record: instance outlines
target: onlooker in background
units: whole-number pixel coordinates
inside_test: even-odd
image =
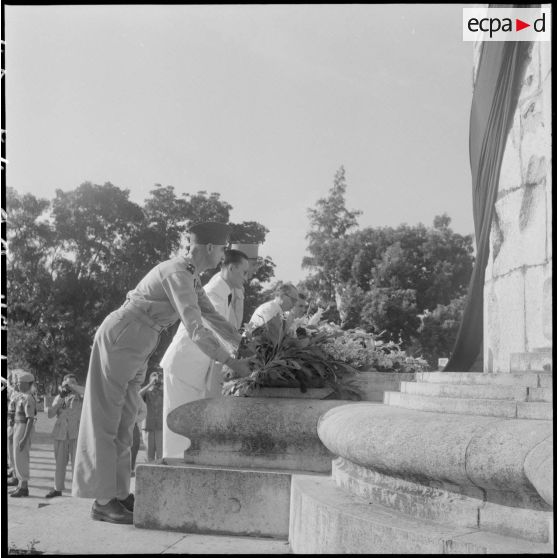
[[[54,488],[46,494],[46,498],[61,496],[65,486],[65,480],[67,465],[70,460],[73,475],[76,450],[76,443],[78,435],[84,390],[83,386],[78,385],[76,376],[72,374],[66,374],[63,379],[62,383],[58,390],[58,394],[54,399],[51,406],[47,410],[48,418],[57,418],[52,433],[56,467],[55,471]]]
[[[132,435],[132,444],[130,452],[131,460],[131,477],[135,476],[135,468],[137,457],[141,443],[141,428],[147,414],[147,410],[146,405],[142,398],[138,395],[138,409]]]
[[[147,460],[149,462],[162,458],[163,452],[163,390],[162,369],[151,373],[149,383],[138,392],[145,402],[147,408],[147,412],[143,428],[146,434]]]
[[[8,479],[7,486],[18,486],[18,481],[15,475],[13,438],[15,414],[16,396],[19,394],[15,388],[16,379],[14,373],[10,371],[8,374],[7,393],[8,405],[8,426],[7,431],[8,453]]]
[[[18,369],[13,372],[16,376],[16,388],[18,392],[15,401],[15,411],[13,441],[14,465],[15,475],[18,481],[18,487],[10,493],[10,497],[26,497],[29,495],[28,486],[28,482],[30,475],[29,468],[30,449],[36,414],[36,401],[31,392],[31,388],[34,381],[34,375],[22,369]]]

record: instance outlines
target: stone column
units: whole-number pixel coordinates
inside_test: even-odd
[[[551,42],[535,42],[531,51],[531,58],[526,71],[512,129],[508,137],[501,170],[498,194],[490,237],[490,254],[486,269],[484,293],[484,372],[510,372],[510,354],[550,350],[552,346],[552,155],[551,132],[552,123],[551,104]]]

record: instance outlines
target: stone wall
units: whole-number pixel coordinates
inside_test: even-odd
[[[510,354],[552,348],[552,155],[551,132],[552,121],[551,88],[551,42],[538,42],[533,44],[512,129],[508,137],[502,165],[499,187],[490,237],[490,253],[485,276],[484,299],[484,371],[489,372],[506,372],[510,370]]]

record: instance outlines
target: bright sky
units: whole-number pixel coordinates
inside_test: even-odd
[[[430,225],[435,215],[447,212],[457,233],[473,233],[468,137],[473,57],[472,43],[462,42],[462,4],[380,5],[344,5],[132,6],[5,6],[6,68],[7,185],[52,200],[56,189],[73,190],[85,181],[102,184],[108,181],[131,192],[131,200],[142,203],[155,183],[174,186],[177,192],[216,191],[234,207],[230,221],[257,220],[271,230],[259,254],[273,257],[277,279],[297,281],[306,275],[300,264],[306,248],[307,209],[329,192],[336,170],[344,164],[348,186],[347,207],[361,210],[360,227],[423,223]]]

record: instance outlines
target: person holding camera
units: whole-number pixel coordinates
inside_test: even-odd
[[[147,461],[150,462],[162,458],[163,451],[163,391],[162,370],[151,372],[149,383],[139,391],[139,394],[145,402],[147,409],[147,414],[144,429],[147,435]]]
[[[79,428],[84,390],[83,386],[78,385],[76,375],[67,373],[58,389],[58,393],[47,413],[49,418],[57,417],[52,433],[54,444],[54,450],[56,466],[54,482],[54,488],[46,494],[46,498],[61,496],[65,486],[65,478],[68,461],[70,460],[73,472],[76,452],[76,444]]]

